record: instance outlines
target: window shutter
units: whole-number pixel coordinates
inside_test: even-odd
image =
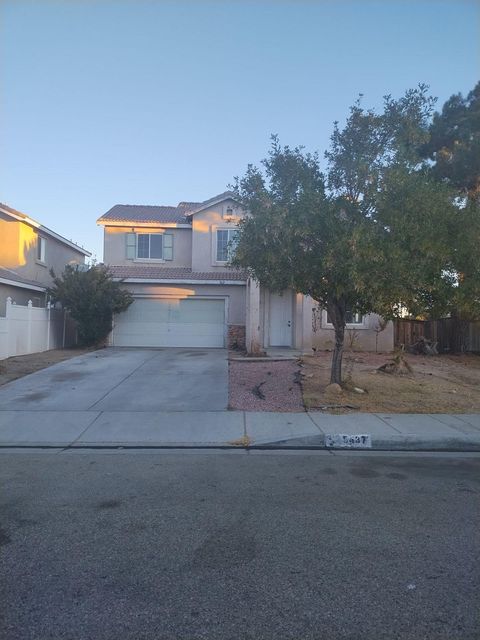
[[[173,234],[164,234],[163,239],[163,259],[167,261],[173,260]]]
[[[126,258],[131,260],[135,259],[136,255],[136,233],[126,233]]]

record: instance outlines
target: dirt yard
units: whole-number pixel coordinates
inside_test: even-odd
[[[385,363],[391,358],[391,354],[347,353],[344,357],[343,371],[344,379],[352,378],[349,387],[355,386],[366,391],[365,395],[349,390],[344,390],[339,394],[325,392],[330,376],[331,352],[320,352],[313,357],[303,357],[302,375],[303,399],[307,409],[321,409],[331,413],[347,413],[351,411],[391,413],[475,413],[480,412],[480,356],[471,354],[465,355],[419,356],[407,355],[406,359],[412,368],[412,374],[408,376],[394,376],[376,371],[377,368]],[[341,408],[335,409],[328,405],[353,405],[355,409]]]
[[[58,349],[21,356],[16,356],[0,360],[0,386],[5,384],[11,381],[52,365],[77,356],[92,350],[93,349]]]

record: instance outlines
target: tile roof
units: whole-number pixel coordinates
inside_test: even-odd
[[[195,209],[201,205],[203,203],[199,202],[180,202],[178,205],[179,209],[180,207],[184,208],[188,211]]]
[[[116,204],[109,211],[99,218],[99,222],[105,220],[121,222],[167,223],[184,224],[190,223],[185,216],[189,209],[185,207],[140,205],[126,205]]]
[[[218,202],[227,199],[237,199],[234,193],[230,191],[226,191],[206,200],[200,203],[189,203],[193,205],[196,204],[196,206],[191,208],[191,210],[186,212],[186,215],[191,215],[196,212],[204,209],[208,207],[212,203]]]
[[[207,207],[211,203],[219,201],[228,198],[234,198],[234,193],[227,191],[202,202],[180,202],[177,206],[151,205],[127,205],[119,204],[115,205],[108,211],[98,219],[98,221],[127,222],[187,224],[191,222],[188,216]]]
[[[244,271],[233,269],[229,271],[195,272],[192,269],[184,267],[162,267],[138,265],[132,266],[114,265],[108,267],[115,278],[128,279],[142,279],[167,280],[171,279],[180,280],[210,280],[215,281],[219,280],[240,281],[244,281],[247,277]]]
[[[14,271],[10,269],[0,266],[0,278],[26,285],[33,285],[31,286],[46,288],[46,286],[42,283],[24,278]]]

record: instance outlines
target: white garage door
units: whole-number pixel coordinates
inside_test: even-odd
[[[115,319],[113,334],[113,346],[150,347],[223,347],[225,332],[225,300],[191,299],[145,299],[137,298],[126,312],[119,314]]]

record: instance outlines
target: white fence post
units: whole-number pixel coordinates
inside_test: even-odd
[[[7,330],[6,337],[6,356],[9,357],[12,355],[15,355],[15,351],[16,351],[15,347],[11,345],[11,334],[12,336],[11,325],[12,322],[11,317],[11,310],[13,303],[13,299],[9,296],[6,301],[6,332]]]
[[[28,308],[27,317],[27,347],[28,353],[31,353],[32,333],[32,307],[33,305],[32,300],[29,300],[27,304],[27,310]]]
[[[47,352],[50,348],[50,340],[51,320],[51,305],[49,301],[47,304],[47,331],[46,348]]]

